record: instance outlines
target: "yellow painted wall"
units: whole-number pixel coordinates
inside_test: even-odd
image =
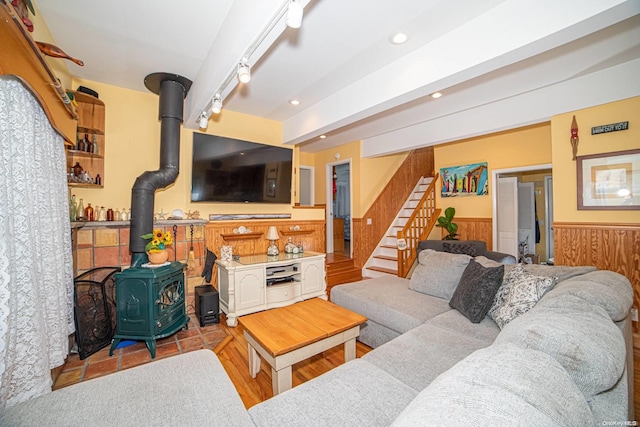
[[[579,131],[578,156],[593,154],[619,151],[640,148],[640,96],[552,117],[551,126],[553,145],[552,155],[553,160],[554,210],[554,220],[560,222],[615,223],[640,223],[640,212],[631,210],[586,211],[577,209],[577,179],[576,162],[572,160],[572,151],[570,143],[570,131],[572,118],[575,113]],[[630,126],[628,130],[596,135],[591,135],[591,127],[619,122],[628,121]]]
[[[495,188],[491,177],[493,169],[500,169],[551,163],[551,127],[549,123],[545,123],[512,130],[441,145],[434,147],[435,171],[439,172],[440,168],[485,162],[488,164],[489,194],[485,196],[468,196],[441,198],[438,190],[436,205],[443,209],[452,205],[456,210],[456,216],[467,218],[485,218],[492,217],[492,194]]]
[[[72,189],[78,198],[83,198],[85,206],[90,202],[94,205],[116,208],[130,208],[131,188],[137,177],[145,171],[158,169],[160,145],[160,123],[158,119],[158,96],[150,92],[146,93],[74,78],[73,86],[83,85],[97,91],[106,108],[105,153],[105,168],[103,180],[104,189]],[[156,191],[155,211],[169,212],[179,208],[185,212],[198,210],[203,218],[208,218],[209,214],[290,213],[293,219],[321,219],[325,216],[322,210],[295,210],[288,204],[197,203],[190,203],[192,147],[193,131],[183,128],[181,132],[180,173],[175,183],[165,189]],[[210,120],[206,133],[274,145],[281,145],[281,123],[253,116],[223,110],[221,114]]]
[[[68,68],[79,67],[79,66],[72,62],[67,60],[45,56],[46,61],[53,72],[65,88],[71,88],[72,75]],[[29,14],[29,16],[34,25],[34,30],[31,34],[33,40],[58,45],[54,39],[35,2],[33,2],[36,13],[36,15]],[[65,52],[70,56],[74,57],[74,52]],[[59,46],[62,50],[66,51],[65,46]]]
[[[351,159],[352,217],[359,218],[363,216],[389,181],[400,165],[406,159],[408,152],[374,158],[362,158],[361,151],[361,141],[354,141],[341,146],[328,149],[314,154],[315,178],[315,198],[316,204],[326,204],[326,165]]]

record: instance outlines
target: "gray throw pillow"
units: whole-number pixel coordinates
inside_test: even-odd
[[[556,278],[534,276],[526,270],[523,264],[518,264],[505,274],[503,282],[495,296],[493,304],[490,309],[488,314],[496,323],[501,329],[512,320],[529,311],[556,282]]]
[[[449,303],[450,307],[456,309],[473,323],[477,323],[481,322],[488,312],[492,305],[495,295],[502,283],[504,272],[504,266],[489,268],[483,266],[472,259],[469,263],[464,271],[459,283]]]
[[[418,264],[415,269],[410,280],[409,289],[418,292],[445,299],[450,300],[471,257],[463,254],[454,254],[426,249],[420,252],[418,258]]]
[[[477,255],[477,247],[475,243],[471,243],[456,241],[444,241],[442,244],[443,251],[448,253],[461,254],[465,254],[474,257]]]

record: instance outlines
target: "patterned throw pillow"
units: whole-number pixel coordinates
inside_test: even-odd
[[[474,257],[477,255],[477,249],[475,243],[468,243],[456,241],[457,242],[450,242],[444,241],[442,244],[443,251],[445,252],[457,254],[465,254]]]
[[[452,308],[456,309],[473,323],[479,323],[485,317],[493,302],[495,295],[502,283],[504,272],[504,266],[489,268],[483,266],[472,259],[464,271],[459,283],[449,303]]]
[[[501,329],[511,321],[530,310],[541,298],[556,282],[556,277],[543,277],[535,276],[527,271],[523,264],[518,264],[505,274],[504,280],[497,292],[488,314],[496,323]]]

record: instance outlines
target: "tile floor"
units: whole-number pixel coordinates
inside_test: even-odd
[[[70,355],[53,387],[54,390],[77,383],[123,370],[152,361],[150,354],[144,342],[138,342],[132,345],[115,350],[113,355],[109,357],[109,345],[81,361],[77,353]],[[182,330],[171,336],[157,341],[156,360],[200,349],[212,349],[228,335],[224,328],[219,324],[212,324],[201,327],[195,315],[191,313],[188,331]]]

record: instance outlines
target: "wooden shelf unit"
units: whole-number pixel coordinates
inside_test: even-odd
[[[77,109],[78,119],[76,134],[76,148],[67,150],[67,169],[72,168],[77,162],[83,167],[84,171],[88,171],[94,180],[99,173],[101,180],[101,184],[69,182],[69,187],[94,188],[103,188],[104,182],[105,121],[105,103],[99,99],[85,93],[71,90],[78,105]],[[82,139],[89,139],[92,143],[97,144],[97,153],[81,151],[77,150],[77,146]]]
[[[306,230],[280,230],[280,233],[285,236],[294,235],[301,235],[312,234],[316,230],[310,229]]]
[[[265,233],[259,232],[251,232],[253,233],[231,234],[221,234],[222,238],[227,241],[242,240],[258,239]]]

